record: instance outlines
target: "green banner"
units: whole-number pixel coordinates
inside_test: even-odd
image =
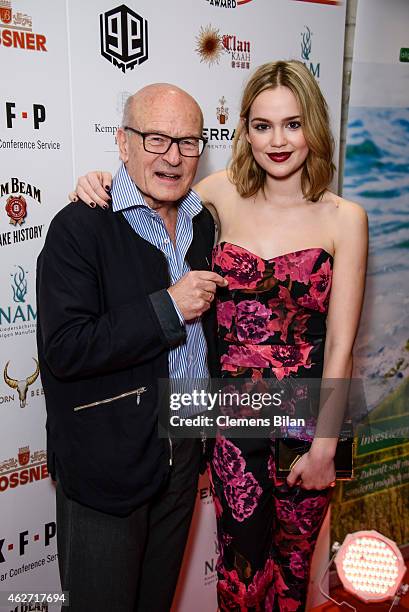
[[[400,50],[400,54],[399,58],[400,62],[409,62],[409,48],[401,48]]]
[[[342,483],[342,499],[343,503],[356,500],[362,497],[388,490],[393,487],[399,487],[409,483],[409,454],[404,456],[368,464],[356,470],[355,478],[350,482]],[[408,449],[409,451],[409,444],[407,444]]]
[[[406,443],[409,439],[409,412],[405,414],[388,418],[372,421],[368,427],[360,427],[357,432],[356,449],[356,456],[361,457],[383,449],[396,447]]]

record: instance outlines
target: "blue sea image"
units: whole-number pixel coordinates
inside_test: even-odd
[[[367,285],[364,307],[355,351],[356,375],[364,379],[369,409],[373,408],[409,374],[408,328],[409,318],[409,146],[409,108],[387,108],[351,107],[349,113],[343,196],[362,205],[368,213],[370,237]]]

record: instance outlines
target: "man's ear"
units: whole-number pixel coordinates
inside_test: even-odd
[[[116,137],[119,149],[120,159],[126,164],[129,158],[128,143],[128,136],[123,128],[119,128],[116,133]]]

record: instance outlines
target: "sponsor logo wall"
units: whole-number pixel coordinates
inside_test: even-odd
[[[75,177],[95,167],[115,171],[119,163],[115,136],[127,97],[145,84],[157,81],[174,83],[188,90],[201,104],[204,114],[204,134],[209,142],[197,178],[224,167],[229,158],[238,116],[242,86],[256,66],[272,59],[295,58],[305,62],[318,80],[329,102],[336,140],[339,132],[345,9],[342,3],[329,8],[316,3],[291,0],[278,0],[273,8],[268,0],[181,0],[169,6],[147,0],[122,4],[109,0],[41,2],[0,0],[0,51],[3,85],[0,95],[0,252],[2,256],[0,292],[0,408],[2,419],[0,454],[0,552],[1,588],[57,588],[59,584],[55,557],[54,492],[45,463],[45,405],[37,363],[35,337],[37,314],[35,291],[36,258],[42,247],[52,217],[65,203]],[[215,609],[215,571],[217,555],[214,514],[208,482],[204,477],[199,486],[196,513],[175,609],[184,612],[194,608],[199,612]]]
[[[72,183],[72,147],[67,25],[64,3],[0,0],[0,55],[2,70],[2,85],[0,95],[0,419],[0,574],[1,590],[55,589],[59,584],[56,553],[54,488],[48,474],[46,462],[45,413],[44,397],[38,366],[35,334],[37,317],[35,284],[36,280],[36,259],[42,247],[51,218],[65,202],[67,190]],[[10,603],[4,610],[25,609],[16,603]]]

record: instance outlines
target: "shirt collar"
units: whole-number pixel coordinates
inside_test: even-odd
[[[155,212],[149,207],[144,198],[143,195],[129,175],[123,162],[113,179],[111,192],[112,200],[112,208],[113,212],[119,212],[134,207],[143,207]],[[203,206],[199,197],[191,188],[186,195],[179,201],[179,206],[188,216],[192,218],[202,210]]]

